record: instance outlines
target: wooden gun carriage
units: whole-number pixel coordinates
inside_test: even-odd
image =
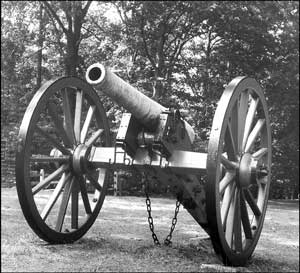
[[[27,222],[39,237],[51,243],[71,243],[82,237],[89,229],[96,219],[101,208],[106,194],[110,171],[118,169],[138,170],[142,172],[147,180],[168,184],[179,201],[198,223],[210,236],[216,253],[226,265],[244,266],[253,252],[260,236],[266,211],[270,181],[271,155],[271,133],[266,101],[261,88],[255,80],[247,77],[237,77],[228,84],[218,104],[212,124],[207,153],[194,152],[192,149],[195,136],[194,129],[185,121],[180,109],[168,109],[138,91],[101,64],[96,63],[88,68],[85,81],[74,77],[64,77],[46,82],[37,92],[31,101],[25,113],[19,132],[16,156],[16,177],[18,197]],[[99,97],[93,88],[97,88],[129,112],[123,114],[117,135],[113,146],[105,111]],[[41,182],[33,183],[30,169],[43,168],[48,175]],[[47,187],[54,181],[58,181],[54,189],[48,193]]]

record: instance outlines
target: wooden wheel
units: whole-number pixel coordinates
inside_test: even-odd
[[[245,77],[237,77],[228,84],[220,100],[214,118],[208,147],[207,168],[208,179],[206,187],[206,207],[211,239],[216,253],[220,256],[224,263],[228,265],[239,266],[245,265],[254,250],[259,238],[263,225],[267,205],[271,172],[271,131],[265,97],[258,83],[253,79]]]
[[[23,213],[28,223],[38,236],[51,243],[67,243],[75,241],[84,235],[94,222],[103,204],[108,182],[108,172],[104,169],[97,169],[87,161],[89,152],[93,146],[111,146],[109,128],[104,109],[95,91],[86,82],[74,77],[64,77],[46,83],[39,89],[31,101],[25,113],[19,132],[16,159],[16,181],[18,196]],[[38,178],[40,172],[45,173],[45,178]]]

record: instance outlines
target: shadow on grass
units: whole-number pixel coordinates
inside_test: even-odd
[[[290,210],[292,209],[297,210],[295,209],[299,210],[299,200],[269,200],[268,203],[268,208],[273,208],[277,209]]]
[[[101,249],[104,249],[111,253],[116,253],[125,252],[138,258],[149,255],[152,251],[153,253],[157,252],[163,255],[179,256],[194,262],[206,263],[210,262],[215,263],[221,263],[216,256],[212,246],[210,238],[203,238],[188,244],[182,244],[174,243],[170,246],[160,245],[162,246],[156,246],[150,241],[141,240],[117,239],[111,237],[106,239],[100,237],[96,238],[82,238],[74,243],[64,244],[52,244],[41,241],[32,243],[39,247],[45,248],[51,252],[57,252],[66,250],[71,251],[95,252]]]
[[[286,261],[279,260],[274,257],[275,258],[265,257],[254,253],[250,260],[249,261],[247,267],[252,270],[250,271],[267,272],[294,272],[299,272],[299,263],[298,266],[296,261],[294,264],[289,263],[288,265]]]
[[[39,243],[33,242],[35,245],[43,248],[44,247],[50,251],[57,252],[57,250],[66,249],[69,251],[73,251],[72,250],[76,251],[81,250],[79,251],[90,250],[95,250],[100,248],[104,246],[107,247],[112,246],[109,241],[103,238],[94,239],[90,238],[82,238],[77,241],[72,243],[58,244],[46,243],[48,242],[40,241]]]

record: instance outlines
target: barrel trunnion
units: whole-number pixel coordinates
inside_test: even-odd
[[[271,134],[266,102],[261,89],[255,80],[244,77],[235,78],[225,89],[217,108],[212,127],[207,154],[192,151],[192,146],[195,136],[194,130],[183,118],[180,110],[166,108],[136,90],[102,65],[97,63],[88,68],[86,75],[87,83],[77,78],[67,77],[47,82],[35,95],[27,109],[20,128],[16,160],[16,177],[19,200],[25,217],[32,229],[43,239],[52,243],[67,243],[75,241],[84,235],[94,222],[103,204],[111,171],[118,169],[135,169],[145,174],[147,179],[168,185],[179,201],[211,238],[216,253],[226,265],[245,265],[253,252],[259,238],[263,224],[267,204],[270,179],[271,155]],[[106,114],[98,96],[92,86],[104,93],[129,112],[123,114],[114,147],[112,147]],[[44,169],[48,176],[42,181],[38,182],[33,179],[32,171]],[[203,176],[207,176],[207,181],[203,182]],[[44,194],[50,191],[50,197]],[[48,190],[52,185],[55,190]]]

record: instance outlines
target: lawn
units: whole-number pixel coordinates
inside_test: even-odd
[[[181,207],[178,216],[178,222],[172,238],[173,243],[171,247],[164,246],[160,247],[154,246],[147,222],[147,215],[144,197],[119,197],[107,196],[102,209],[95,223],[85,236],[77,242],[67,245],[50,245],[39,239],[31,230],[22,215],[15,188],[1,188],[1,271],[27,271],[31,272],[54,271],[58,272],[81,271],[89,272],[110,271],[140,271],[172,271],[185,272],[189,271],[206,272],[279,272],[299,272],[299,202],[275,201],[270,201],[267,212],[264,227],[259,241],[253,256],[247,267],[236,268],[223,266],[214,253],[208,236],[188,213]],[[175,200],[164,198],[152,198],[153,215],[156,233],[161,242],[168,232],[175,208]]]

